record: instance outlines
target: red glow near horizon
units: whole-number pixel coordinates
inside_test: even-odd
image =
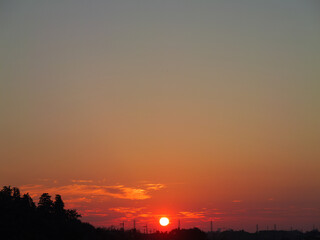
[[[146,225],[151,229],[159,229],[159,224],[167,230],[171,230],[177,228],[180,224],[181,219],[181,228],[190,228],[197,227],[206,231],[210,231],[210,221],[214,221],[213,230],[231,228],[237,230],[243,229],[254,232],[257,223],[261,229],[265,229],[275,223],[283,229],[288,229],[291,227],[299,229],[311,229],[313,222],[316,222],[316,216],[307,222],[302,217],[299,219],[291,219],[281,217],[284,213],[288,215],[306,213],[310,214],[319,211],[314,208],[306,209],[295,206],[288,207],[283,203],[281,207],[274,196],[258,201],[254,209],[251,205],[249,201],[243,198],[231,198],[227,201],[221,202],[217,202],[207,207],[200,207],[194,206],[193,209],[188,208],[186,201],[180,201],[175,203],[169,197],[177,192],[179,186],[164,184],[153,184],[149,183],[139,184],[135,186],[99,184],[98,182],[71,181],[72,184],[60,185],[56,183],[52,184],[44,184],[24,185],[20,187],[22,193],[30,192],[29,193],[37,204],[39,196],[46,191],[54,198],[55,194],[61,194],[66,207],[70,209],[77,209],[82,216],[82,219],[96,226],[117,226],[121,222],[125,222],[126,229],[132,229],[134,220],[137,228],[141,230]],[[166,217],[170,220],[168,225],[162,224],[158,221],[162,217]],[[180,192],[181,197],[184,195]]]

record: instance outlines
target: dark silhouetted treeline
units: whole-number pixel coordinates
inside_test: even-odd
[[[220,232],[216,232],[208,233],[208,239],[213,240],[320,240],[320,235],[318,230],[314,230],[309,232],[303,233],[299,231],[295,230],[296,231],[261,231],[254,233],[249,233],[242,230],[243,231],[239,231],[227,230],[229,231]]]
[[[64,204],[60,195],[56,195],[54,201],[53,201],[48,193],[43,193],[39,199],[39,203],[36,205],[28,194],[20,195],[20,189],[13,187],[13,188],[5,186],[0,192],[0,239],[27,239],[41,240],[52,239],[92,239],[89,237],[94,236],[96,230],[91,224],[83,223],[79,220],[80,216],[75,209],[69,210],[64,208]]]
[[[318,230],[305,233],[297,231],[263,231],[256,233],[250,233],[243,231],[236,231],[212,232],[206,233],[197,228],[189,229],[175,229],[169,232],[157,232],[146,234],[140,232],[136,230],[119,230],[111,228],[96,228],[88,223],[84,223],[80,221],[80,214],[74,209],[65,209],[64,204],[60,195],[56,195],[53,201],[48,193],[42,193],[37,206],[28,194],[21,195],[19,189],[14,187],[6,186],[0,191],[0,239],[9,240],[85,240],[320,240],[320,236]]]

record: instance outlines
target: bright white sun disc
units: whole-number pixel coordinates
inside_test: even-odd
[[[161,226],[167,226],[169,223],[169,219],[167,217],[164,217],[160,218],[159,222]]]

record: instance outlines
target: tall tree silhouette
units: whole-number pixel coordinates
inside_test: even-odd
[[[51,200],[51,196],[47,193],[43,193],[40,197],[39,199],[38,208],[41,212],[50,213],[53,211],[53,201]]]
[[[37,206],[33,201],[30,195],[27,193],[21,197],[20,190],[17,188],[12,188],[9,186],[4,186],[2,190],[0,190],[0,239],[30,240],[33,239],[43,240],[50,239],[94,239],[95,229],[91,224],[83,223],[78,219],[82,216],[74,209],[66,209],[63,201],[61,195],[56,194],[54,202],[52,201],[51,196],[47,193],[43,193],[40,197]]]
[[[22,199],[23,205],[27,208],[34,209],[36,208],[35,203],[34,203],[32,198],[30,197],[29,193],[27,193],[23,195]]]
[[[14,187],[13,188],[13,196],[14,200],[20,200],[20,190],[18,188]]]
[[[55,200],[53,204],[53,207],[55,215],[61,220],[61,219],[65,218],[66,214],[66,210],[64,208],[64,201],[63,203],[61,195],[57,194],[55,198]]]

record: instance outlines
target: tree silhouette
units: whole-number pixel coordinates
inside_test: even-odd
[[[66,213],[65,209],[64,208],[64,201],[63,203],[61,195],[57,194],[55,198],[55,202],[53,203],[53,207],[55,214],[59,217],[64,217]]]
[[[48,213],[51,212],[52,212],[53,208],[53,201],[51,200],[51,196],[47,193],[43,193],[40,197],[39,199],[38,208],[39,209],[43,211]]]
[[[27,193],[23,195],[22,200],[23,203],[26,208],[34,209],[36,208],[35,204],[29,194],[30,193]]]
[[[77,209],[73,209],[65,211],[68,213],[66,214],[69,220],[76,220],[80,218],[82,216],[75,210]]]
[[[63,201],[61,195],[56,194],[54,203],[51,199],[51,196],[47,193],[43,193],[40,197],[37,206],[33,201],[29,193],[23,194],[22,198],[18,188],[9,186],[4,186],[2,190],[0,190],[0,239],[65,239],[93,239],[92,234],[95,228],[89,224],[82,223],[79,219],[82,216],[74,209],[66,209]],[[87,233],[91,237],[85,237]]]
[[[18,188],[14,187],[13,190],[13,198],[16,200],[20,200],[20,190]]]
[[[12,190],[11,186],[4,186],[2,190],[1,191],[1,196],[4,198],[10,198],[12,196],[13,188]]]

